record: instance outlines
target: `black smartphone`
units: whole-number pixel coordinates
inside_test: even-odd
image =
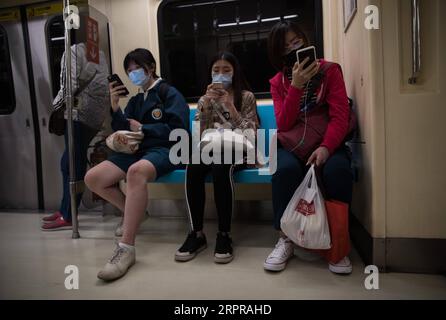
[[[119,76],[117,74],[113,74],[109,76],[108,75],[108,79],[109,83],[116,82],[116,85],[115,83],[114,87],[123,85],[123,83]],[[119,96],[125,96],[129,95],[129,91],[124,87],[125,92]]]
[[[299,65],[308,57],[309,59],[309,61],[305,64],[305,68],[312,64],[315,60],[316,62],[316,50],[314,46],[311,46],[300,50],[298,50],[296,54]]]

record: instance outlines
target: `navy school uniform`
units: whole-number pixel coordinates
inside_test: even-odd
[[[165,100],[163,103],[159,95],[160,86],[163,80],[159,80],[154,87],[148,90],[147,96],[144,100],[144,93],[139,93],[130,99],[123,113],[120,108],[117,112],[112,112],[112,121],[111,126],[114,131],[123,130],[130,130],[130,125],[128,119],[134,119],[142,124],[142,130],[144,134],[144,138],[140,145],[137,153],[133,154],[114,153],[107,159],[126,173],[131,165],[143,159],[149,161],[154,165],[158,178],[179,168],[180,166],[172,164],[169,159],[169,155],[170,147],[177,142],[169,141],[169,135],[172,130],[177,129],[184,129],[189,131],[189,119],[190,111],[189,107],[181,93],[170,85]]]

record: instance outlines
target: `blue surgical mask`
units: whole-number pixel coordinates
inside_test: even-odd
[[[233,75],[229,73],[212,73],[212,83],[219,82],[223,83],[223,86],[226,90],[230,88],[232,84],[232,79]]]
[[[139,69],[132,71],[128,74],[129,78],[134,85],[142,87],[150,80],[150,76],[147,76],[143,68],[139,68]]]

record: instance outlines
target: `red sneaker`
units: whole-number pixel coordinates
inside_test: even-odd
[[[41,230],[44,231],[52,231],[67,230],[71,230],[72,228],[72,223],[70,222],[65,221],[62,217],[59,217],[58,219],[52,222],[46,223],[45,223],[41,226]]]
[[[42,220],[44,222],[52,222],[56,220],[61,217],[62,217],[62,214],[58,211],[53,214],[49,216],[43,217]]]

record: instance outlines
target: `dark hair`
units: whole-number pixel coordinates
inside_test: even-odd
[[[209,74],[210,80],[209,82],[212,82],[212,77],[211,77],[213,65],[219,60],[224,60],[228,62],[232,65],[233,71],[232,87],[234,92],[234,104],[237,110],[240,111],[242,104],[242,92],[245,90],[251,91],[251,89],[245,78],[243,73],[239,62],[235,55],[231,53],[226,51],[222,51],[212,58],[211,61],[208,74]]]
[[[156,73],[156,62],[152,54],[149,50],[141,48],[137,48],[127,54],[124,60],[123,64],[125,72],[127,73],[128,68],[130,64],[132,62],[143,68],[146,72],[150,72],[149,68],[153,68],[154,70],[154,77],[158,79],[158,75]]]
[[[267,44],[268,50],[268,54],[270,61],[275,69],[282,71],[284,67],[283,53],[285,46],[285,39],[286,33],[290,31],[294,32],[297,36],[303,39],[305,48],[309,43],[307,36],[305,34],[296,23],[289,21],[281,21],[274,26],[270,32],[268,38]]]

